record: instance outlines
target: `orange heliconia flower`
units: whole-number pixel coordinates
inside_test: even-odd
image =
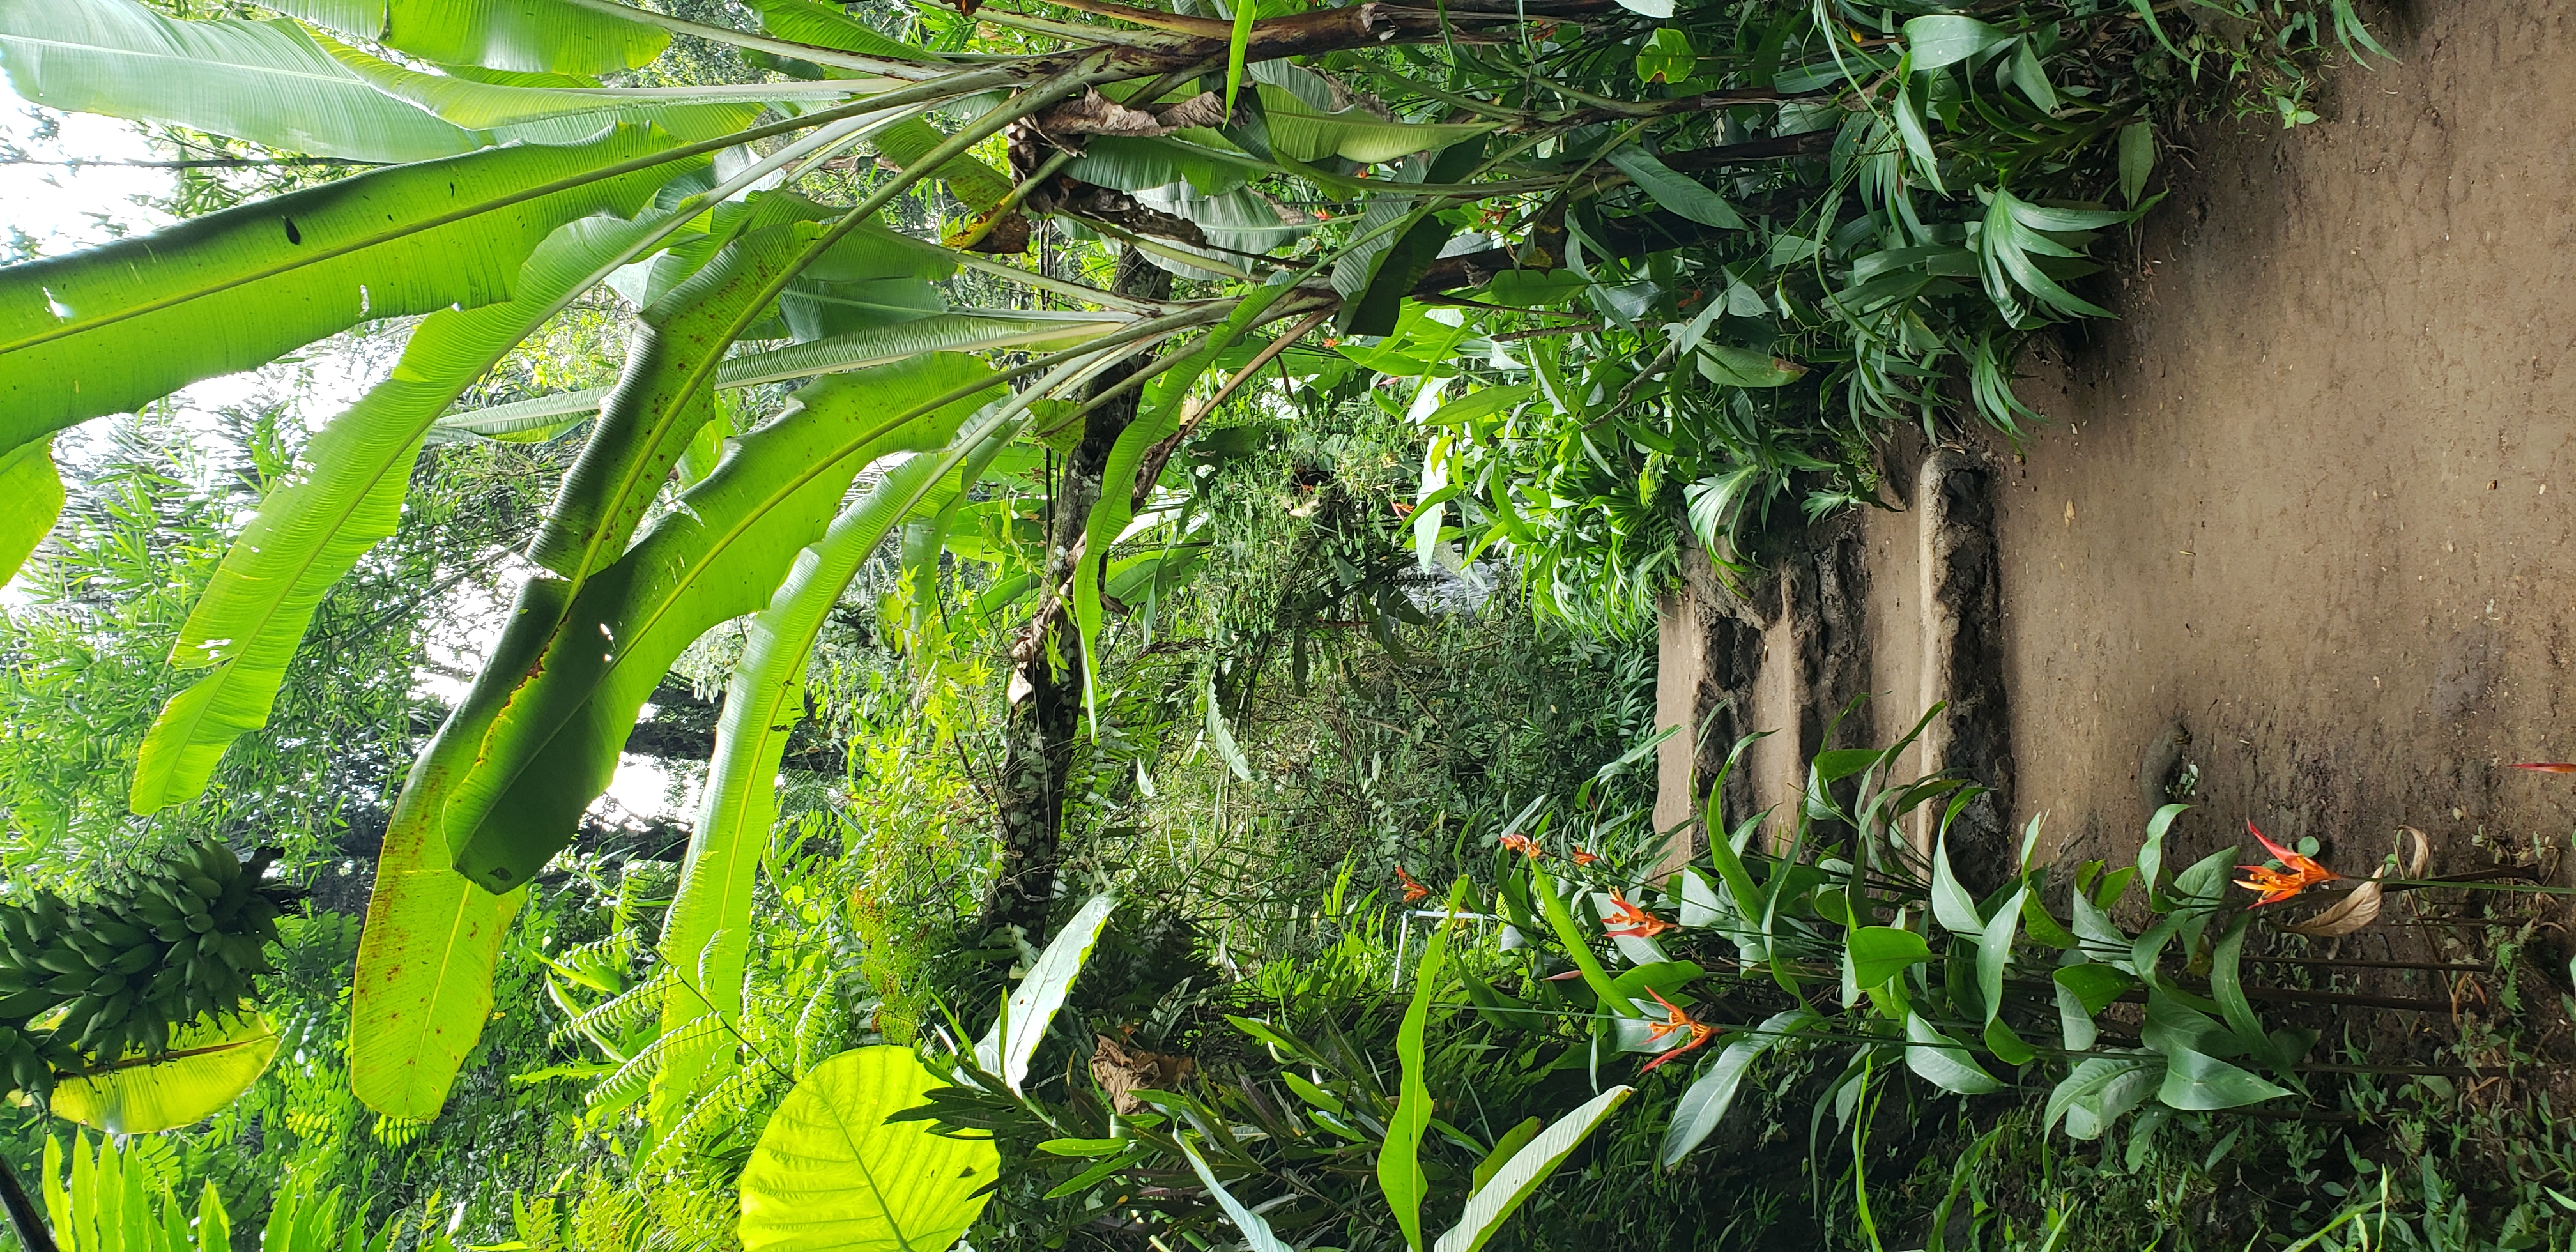
[[[2576,762],[2532,762],[2530,763],[2514,763],[2514,768],[2543,772],[2566,774],[2576,773]]]
[[[1544,856],[1543,850],[1526,835],[1519,832],[1513,832],[1500,837],[1500,847],[1523,854],[1534,861]]]
[[[1613,937],[1648,938],[1673,927],[1673,923],[1645,911],[1614,892],[1609,896],[1615,916],[1605,928],[1605,933]]]
[[[2250,877],[2238,880],[2237,885],[2261,894],[2255,903],[2257,907],[2291,899],[2312,885],[2342,877],[2312,859],[2271,841],[2248,820],[2247,828],[2267,851],[2287,868],[2281,871],[2258,865],[2239,865]]]
[[[1572,849],[1570,856],[1574,863],[1580,867],[1587,867],[1600,861],[1602,858],[1584,848],[1578,846]]]
[[[1716,1028],[1696,1021],[1651,989],[1648,994],[1667,1011],[1665,1022],[1649,1025],[1648,1043],[1659,1042],[1677,1032],[1688,1031],[1690,1040],[1682,1046],[1665,1051],[1643,1067],[1639,1073],[1650,1072],[1668,1062],[1705,1044],[1716,1033]]]
[[[1408,904],[1415,903],[1431,894],[1431,890],[1413,878],[1405,868],[1399,865],[1394,870],[1403,885],[1403,901]]]

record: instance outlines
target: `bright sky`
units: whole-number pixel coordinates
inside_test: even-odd
[[[136,201],[170,194],[175,176],[170,170],[131,166],[32,164],[0,165],[0,236],[25,240],[38,256],[52,256],[170,224],[172,216]],[[351,403],[391,367],[391,352],[315,354],[302,367],[278,367],[198,382],[173,397],[182,418],[288,393],[305,423],[316,426]],[[0,76],[0,136],[34,162],[153,160],[157,155],[131,124],[113,119],[40,109],[17,96]],[[671,776],[656,760],[627,757],[603,803],[643,817],[669,814],[674,807],[665,798]],[[493,641],[487,637],[462,642],[462,648],[440,648],[441,660],[476,664]],[[422,688],[451,701],[461,695],[463,684],[424,674]],[[84,440],[76,429],[57,439],[57,457],[76,462]],[[16,599],[10,589],[0,588],[0,604]]]

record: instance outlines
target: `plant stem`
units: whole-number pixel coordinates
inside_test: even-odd
[[[14,1169],[4,1160],[0,1160],[0,1205],[5,1205],[9,1222],[24,1252],[59,1252],[59,1248],[37,1207],[24,1189]]]

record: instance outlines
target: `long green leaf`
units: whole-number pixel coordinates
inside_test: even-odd
[[[601,423],[573,465],[528,552],[532,561],[577,582],[618,557],[698,427],[712,415],[711,377],[718,361],[745,327],[757,317],[774,280],[800,259],[822,229],[810,222],[794,222],[757,230],[727,246],[707,267],[649,306],[619,382],[604,402]]]
[[[463,390],[570,298],[655,228],[650,218],[632,222],[601,216],[570,224],[546,239],[522,268],[514,300],[475,309],[435,312],[414,331],[393,374],[325,426],[303,453],[298,474],[269,495],[229,551],[181,631],[172,654],[173,666],[214,670],[170,700],[141,745],[129,801],[136,814],[148,814],[198,795],[233,739],[266,723],[284,675],[322,597],[374,544],[393,533],[415,459],[429,425]]]
[[[712,138],[749,126],[768,103],[787,100],[839,102],[874,85],[860,82],[726,84],[667,88],[543,88],[481,82],[453,75],[433,75],[404,68],[332,41],[321,41],[322,50],[356,80],[389,97],[406,102],[456,126],[530,140],[562,142],[586,135],[611,122],[659,125],[684,142]]]
[[[2003,1084],[1977,1064],[1964,1046],[1920,1017],[1909,1013],[1904,1024],[1907,1034],[1906,1063],[1911,1070],[1944,1090],[1959,1094],[1986,1094],[2002,1089]]]
[[[565,147],[521,145],[378,171],[203,217],[71,255],[0,268],[0,450],[7,450],[89,417],[131,410],[191,382],[264,364],[280,354],[368,319],[480,306],[512,298],[521,264],[543,239],[564,223],[604,210],[630,216],[679,165],[649,168],[477,211],[479,207],[669,147],[668,136],[623,127],[591,143]]]
[[[1434,1252],[1478,1252],[1530,1195],[1593,1130],[1633,1094],[1634,1088],[1624,1085],[1611,1087],[1563,1116],[1518,1151],[1470,1196],[1458,1223],[1438,1239]]]
[[[1376,1175],[1385,1197],[1412,1249],[1421,1252],[1421,1207],[1430,1185],[1419,1159],[1420,1145],[1433,1117],[1433,1101],[1427,1085],[1425,1042],[1431,1003],[1441,983],[1447,938],[1445,925],[1434,932],[1414,973],[1415,988],[1396,1037],[1396,1056],[1401,1069],[1399,1099],[1376,1160]]]
[[[1311,104],[1290,89],[1263,82],[1257,86],[1274,152],[1298,161],[1312,161],[1334,156],[1366,164],[1385,162],[1417,152],[1440,149],[1495,129],[1495,123],[1416,123],[1387,120],[1355,104],[1337,111]]]
[[[977,1064],[1001,1077],[1015,1094],[1020,1091],[1036,1051],[1117,904],[1116,896],[1106,892],[1093,896],[1050,942],[1026,976],[1005,1000],[1001,1014],[977,1045]]]
[[[846,587],[898,520],[915,512],[940,482],[975,478],[1011,432],[1003,430],[974,449],[952,449],[952,457],[917,456],[896,467],[833,522],[823,538],[803,551],[769,606],[749,621],[743,652],[730,675],[701,806],[658,946],[664,961],[684,974],[666,993],[662,1018],[666,1035],[710,1011],[737,1020],[743,1011],[741,978],[751,935],[753,890],[776,810],[775,779],[791,732],[803,716],[806,668],[815,640]],[[723,1040],[709,1036],[698,1046],[673,1050],[654,1077],[649,1116],[656,1129],[667,1129],[699,1086],[706,1062]],[[964,459],[951,473],[947,462]]]
[[[926,1121],[892,1121],[893,1115],[922,1104],[938,1084],[911,1048],[877,1045],[841,1053],[806,1073],[771,1117],[739,1180],[742,1214],[738,1235],[746,1252],[928,1252],[953,1246],[989,1202],[984,1192],[998,1175],[999,1155],[991,1139],[941,1135]]]
[[[1186,1136],[1176,1139],[1181,1151],[1219,1206],[1243,1234],[1249,1252],[1295,1252],[1293,1246],[1277,1236],[1265,1219],[1244,1204],[1221,1184]]]
[[[511,628],[535,635],[537,663],[512,671],[510,703],[479,741],[475,766],[447,806],[446,826],[457,869],[497,890],[521,884],[569,840],[583,810],[605,789],[643,702],[684,648],[716,623],[765,608],[799,549],[823,533],[849,483],[871,460],[896,451],[934,451],[951,441],[964,419],[995,393],[989,367],[974,358],[938,353],[899,364],[829,377],[801,390],[788,414],[738,439],[718,467],[624,556],[584,581],[564,612],[548,622],[525,618]],[[937,407],[899,422],[893,419],[952,394]]]
[[[1772,1015],[1753,1032],[1730,1042],[1707,1071],[1699,1075],[1678,1101],[1659,1152],[1659,1162],[1668,1169],[1683,1159],[1712,1133],[1728,1111],[1751,1064],[1768,1050],[1794,1041],[1789,1036],[1823,1023],[1817,1011],[1803,1007]]]
[[[1178,431],[1184,402],[1192,385],[1222,354],[1259,322],[1261,314],[1290,288],[1283,285],[1258,287],[1244,297],[1224,323],[1212,330],[1198,348],[1155,383],[1156,392],[1119,436],[1103,468],[1100,496],[1086,519],[1082,555],[1073,576],[1073,608],[1086,670],[1085,703],[1090,708],[1101,680],[1096,647],[1105,616],[1101,592],[1101,573],[1116,541],[1132,520],[1138,473],[1149,448]]]
[[[737,388],[895,362],[932,352],[970,352],[1023,347],[1042,350],[1092,338],[1125,324],[1121,321],[1039,317],[979,311],[955,311],[913,321],[865,328],[823,340],[728,358],[719,364],[712,380],[717,389]],[[600,408],[609,388],[571,391],[451,414],[436,423],[440,430],[500,438],[559,428]]]
[[[348,1061],[352,1085],[360,1100],[379,1113],[422,1121],[436,1116],[492,1010],[492,977],[504,931],[526,892],[494,896],[452,870],[444,819],[447,796],[486,728],[510,693],[513,678],[538,659],[541,638],[518,623],[559,618],[565,608],[561,583],[534,581],[524,586],[486,668],[413,766],[387,827],[352,986]]]
[[[51,440],[37,440],[0,455],[0,585],[10,581],[56,521],[67,497],[51,454]]]
[[[296,22],[267,20],[180,21],[161,16],[133,0],[45,0],[8,6],[0,16],[0,65],[21,97],[55,108],[135,120],[172,123],[292,152],[373,162],[415,161],[467,153],[498,141],[380,93],[336,62]]]
[[[594,75],[641,67],[655,59],[669,43],[669,33],[650,23],[559,0],[278,0],[268,6],[331,30],[379,43],[438,64],[481,66],[499,70]]]

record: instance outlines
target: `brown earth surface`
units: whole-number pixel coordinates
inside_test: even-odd
[[[2576,759],[2571,627],[2576,613],[2576,370],[2562,371],[2576,340],[2576,73],[2576,8],[2543,0],[2491,0],[2379,16],[2397,65],[2335,72],[2322,123],[2291,131],[2209,126],[2168,159],[2174,185],[2112,283],[2122,317],[2039,353],[2021,393],[2059,421],[2016,458],[2000,447],[1994,485],[2018,816],[2044,811],[2068,855],[2125,855],[2149,812],[2139,771],[2178,725],[2199,780],[2182,845],[2193,856],[2257,823],[2276,838],[2318,837],[2332,862],[2361,867],[2385,853],[2400,822],[2432,834],[2438,869],[2487,864],[2486,840],[2565,844],[2576,813],[2576,778],[2509,769],[2511,762]]]

